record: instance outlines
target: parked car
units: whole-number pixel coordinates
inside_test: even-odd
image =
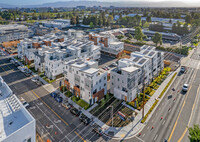
[[[53,92],[49,94],[54,98],[58,97],[57,96],[57,93]]]
[[[39,80],[35,77],[34,76],[31,80],[31,81],[36,82]]]
[[[73,108],[70,110],[71,113],[77,116],[79,116],[81,112],[82,111],[77,110],[79,109]]]
[[[184,84],[182,88],[183,93],[184,92],[187,92],[188,90],[189,85],[188,84]]]
[[[69,103],[65,102],[63,102],[62,105],[64,108],[69,109],[71,108],[71,105]]]
[[[94,124],[93,127],[93,131],[99,135],[100,136],[104,135],[103,134],[103,130],[102,132],[101,127],[96,124]]]
[[[81,114],[79,117],[79,118],[84,124],[88,125],[91,121],[91,119],[87,117],[87,116],[82,113]]]
[[[62,103],[63,99],[62,97],[58,96],[54,99],[59,103]]]
[[[186,67],[182,66],[180,72],[183,73],[185,72],[185,68]]]
[[[19,65],[19,64],[16,60],[14,64],[17,68]]]
[[[116,64],[115,62],[111,64],[112,66],[116,67],[117,66],[117,62]]]
[[[30,104],[24,100],[25,99],[21,97],[20,100],[25,108],[29,108],[30,106]]]

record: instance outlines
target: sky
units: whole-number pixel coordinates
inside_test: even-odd
[[[0,3],[4,4],[17,5],[15,4],[20,5],[34,5],[38,4],[49,3],[61,1],[83,1],[81,0],[0,0]],[[200,3],[200,0],[93,0],[94,1],[100,1],[109,2],[107,1],[112,2],[110,1],[114,2],[118,2],[133,1],[142,1],[140,2],[144,1],[153,2],[168,1],[179,1],[187,3]],[[87,0],[82,0],[85,1]],[[91,1],[93,1],[91,0],[89,0]]]

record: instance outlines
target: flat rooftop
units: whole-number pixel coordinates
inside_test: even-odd
[[[127,72],[131,72],[130,73],[135,71],[139,69],[138,68],[133,66],[129,67],[122,68],[120,69]]]
[[[24,126],[28,124],[30,122],[34,121],[34,119],[30,114],[24,107],[18,99],[12,92],[12,91],[8,86],[3,80],[1,76],[0,77],[0,141],[2,141],[7,137],[12,134],[16,131],[20,129]]]

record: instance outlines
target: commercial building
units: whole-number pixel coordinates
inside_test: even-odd
[[[155,47],[145,45],[140,48],[140,52],[132,52],[131,54],[131,58],[129,59],[120,59],[118,62],[118,66],[110,72],[111,79],[110,84],[110,91],[116,98],[125,100],[126,101],[131,101],[135,99],[137,95],[137,94],[141,92],[144,84],[148,85],[152,82],[153,78],[159,75],[161,71],[164,67],[163,58],[163,53],[158,51],[155,51]]]
[[[135,34],[135,29],[133,28],[119,28],[121,29],[116,29],[104,32],[100,32],[103,33],[107,33],[107,32],[111,33],[115,36],[122,35],[130,34],[134,36]],[[162,34],[162,39],[165,40],[177,41],[177,42],[181,40],[181,36],[178,35],[174,33],[172,33],[158,32]],[[155,35],[156,31],[144,30],[143,28],[142,32],[146,35],[147,35],[148,38],[151,38]]]
[[[16,141],[21,142],[35,142],[36,140],[36,124],[35,120],[25,108],[15,95],[14,95],[12,91],[4,81],[1,76],[0,79],[0,141],[3,142],[12,142]]]
[[[108,32],[109,33],[104,32],[103,34],[99,34],[91,33],[89,35],[89,40],[94,42],[95,45],[97,45],[101,46],[101,52],[105,54],[109,54],[110,55],[118,58],[119,57],[123,54],[124,47],[124,43],[119,41],[115,37],[115,36]]]
[[[70,26],[70,20],[66,19],[56,19],[52,21],[44,21],[43,20],[42,25],[49,28],[56,28],[61,29],[66,28]]]
[[[29,28],[23,25],[19,25],[15,24],[12,25],[10,24],[8,25],[1,25],[0,32],[0,43],[5,42],[11,41],[18,40],[30,37],[32,37],[34,33],[32,32],[34,31],[27,29]]]
[[[90,104],[94,104],[97,101],[103,98],[106,93],[107,95],[107,72],[104,72],[99,69],[97,69],[98,67],[98,63],[94,61],[74,60],[75,61],[70,61],[65,63],[65,84],[69,90],[70,89],[77,97],[79,97],[85,101]]]

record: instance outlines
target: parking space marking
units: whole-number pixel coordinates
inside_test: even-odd
[[[44,102],[33,90],[31,90],[35,96],[43,102],[43,104],[45,104],[57,117],[64,123],[68,126],[70,125],[60,117],[55,111],[51,109],[51,107]]]
[[[50,123],[51,121],[53,125],[48,126],[52,128],[53,126],[54,125],[63,135],[63,131],[51,120],[43,110],[40,109],[42,108],[39,108],[36,104],[36,106],[46,117],[46,118],[50,120]]]

